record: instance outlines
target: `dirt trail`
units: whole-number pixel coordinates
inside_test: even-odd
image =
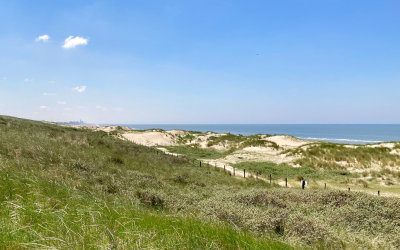
[[[236,147],[235,151],[219,159],[197,159],[212,166],[224,169],[229,174],[238,178],[255,178],[270,183],[269,178],[258,176],[253,172],[237,169],[232,166],[238,163],[251,161],[258,162],[272,162],[278,164],[284,163],[296,167],[301,167],[294,162],[301,156],[292,154],[285,152],[288,150],[300,148],[304,149],[318,142],[309,141],[285,135],[274,135],[272,136],[262,135],[257,139],[272,143],[272,145],[267,144],[263,145],[240,147],[241,143],[247,140],[242,138],[242,142],[238,142],[226,140],[210,146],[208,144],[214,140],[212,138],[229,135],[227,134],[210,132],[204,133],[195,133],[188,131],[179,130],[163,131],[157,130],[137,131],[126,128],[117,138],[150,147],[155,147],[167,154],[175,156],[182,156],[180,154],[169,152],[166,146],[198,146],[201,148],[220,150],[225,150]],[[396,143],[378,143],[380,144],[369,145],[366,147],[385,147],[391,149],[391,154],[396,155],[400,155],[400,150],[395,149]],[[291,188],[300,188],[300,182],[296,182],[290,179],[287,185],[284,179],[274,180],[273,183],[283,187],[287,186]],[[351,186],[351,192],[361,192],[377,196],[378,194],[378,189],[363,189],[356,186]],[[332,189],[347,191],[349,187],[343,186],[338,186],[333,183],[326,182],[327,188]],[[392,197],[400,197],[400,193],[385,191],[380,193],[381,196]],[[313,181],[317,187],[310,186],[307,188],[324,188],[326,180]],[[109,132],[114,130],[118,127],[107,128],[97,128],[95,129]],[[354,148],[361,147],[358,145],[345,145],[345,147]],[[349,168],[348,171],[356,171]],[[340,161],[335,163],[340,165]]]
[[[232,175],[233,176],[240,178],[240,177],[247,178],[253,178],[264,181],[269,183],[269,179],[259,176],[256,174],[251,172],[238,169],[217,159],[197,159],[204,163],[208,164],[208,165],[223,169],[228,173]],[[159,147],[158,150],[162,151],[166,154],[178,157],[180,156],[184,156],[183,154],[179,154],[170,152],[165,148]],[[285,182],[283,181],[281,182],[276,183],[281,186],[285,186]],[[289,184],[288,182],[288,187],[293,187]]]
[[[247,171],[244,172],[243,170],[235,168],[220,159],[196,159],[202,162],[218,168],[225,169],[226,172],[238,178],[253,178],[264,181],[268,183],[270,179],[259,176],[254,173]],[[352,192],[360,192],[365,193],[371,195],[378,196],[377,191],[369,190],[358,189],[354,188],[351,188]],[[179,154],[170,152],[165,148],[160,147],[156,148],[166,154],[178,157],[180,156],[184,156],[183,154]],[[380,196],[385,197],[393,197],[400,198],[400,194],[393,193],[389,192],[381,192]],[[347,188],[339,187],[327,183],[327,188],[332,189],[344,191],[348,190]],[[285,180],[277,181],[276,180],[272,182],[282,187],[286,186]],[[324,187],[325,181],[317,181],[318,186]],[[288,188],[297,188],[288,182],[287,185]],[[298,187],[300,189],[300,183]]]

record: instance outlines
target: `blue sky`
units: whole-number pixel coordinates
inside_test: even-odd
[[[99,123],[400,123],[400,2],[396,0],[288,0],[270,1],[212,0],[192,1],[188,0],[104,1],[63,1],[59,0],[13,1],[0,0],[0,114],[31,118],[62,121],[77,120]]]

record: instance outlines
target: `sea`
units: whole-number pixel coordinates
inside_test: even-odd
[[[130,124],[125,126],[135,129],[158,129],[171,130],[175,129],[184,130],[206,132],[210,131],[214,132],[227,133],[246,135],[262,134],[275,135],[289,135],[297,137],[301,139],[316,141],[326,141],[347,144],[369,144],[387,142],[400,141],[400,124]]]

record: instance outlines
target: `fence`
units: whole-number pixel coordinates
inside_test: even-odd
[[[248,172],[246,177],[246,169],[242,169],[242,177],[244,178],[251,178],[255,177],[256,180],[265,181],[265,182],[269,182],[270,185],[273,185],[273,178],[272,174],[268,174],[268,179],[264,178],[261,173],[257,172],[256,173],[252,173]],[[214,169],[219,171],[223,168],[223,171],[234,177],[240,177],[240,175],[236,175],[236,168],[232,166],[230,171],[224,163],[223,167],[220,166],[219,167],[217,163],[214,163]],[[186,156],[172,153],[165,151],[156,149],[158,156],[159,152],[161,152],[167,155],[170,155],[179,158],[184,158],[188,160],[189,160]],[[208,163],[204,163],[200,160],[194,159],[192,159],[192,163],[195,167],[197,165],[196,161],[200,162],[198,163],[199,167],[203,167],[206,166],[210,167],[211,165]],[[284,185],[287,189],[288,187],[288,177],[286,177],[281,180],[284,181]],[[376,195],[380,196],[381,194],[380,190],[378,190]],[[324,183],[324,189],[327,189],[327,183]],[[352,188],[348,187],[348,191],[350,192]],[[300,187],[304,188],[300,183],[299,186]],[[278,181],[278,185],[278,186],[282,186],[279,183]]]

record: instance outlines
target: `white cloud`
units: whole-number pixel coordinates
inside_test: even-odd
[[[64,101],[58,101],[57,104],[60,105],[65,105],[68,104]]]
[[[73,90],[79,92],[77,93],[82,93],[86,90],[87,86],[81,85],[82,86],[77,86],[73,88]]]
[[[36,38],[35,41],[38,42],[48,42],[50,40],[50,36],[46,34],[45,35],[41,35]]]
[[[66,38],[62,47],[65,49],[69,49],[74,48],[78,46],[83,46],[88,44],[88,39],[86,38],[81,37],[77,36],[68,36],[70,37]]]
[[[63,111],[72,111],[72,108],[67,107],[63,109],[65,110]]]
[[[50,93],[44,92],[43,95],[46,96],[53,96],[57,94],[53,93]]]
[[[49,81],[48,82],[48,83],[53,84],[57,83],[56,82],[55,80],[51,80]]]
[[[47,110],[48,108],[48,106],[44,105],[43,105],[39,107],[41,110]]]
[[[8,80],[7,79],[7,77],[3,76],[1,79],[4,81]]]
[[[30,78],[26,78],[25,77],[24,82],[29,83],[34,81],[34,80]]]

